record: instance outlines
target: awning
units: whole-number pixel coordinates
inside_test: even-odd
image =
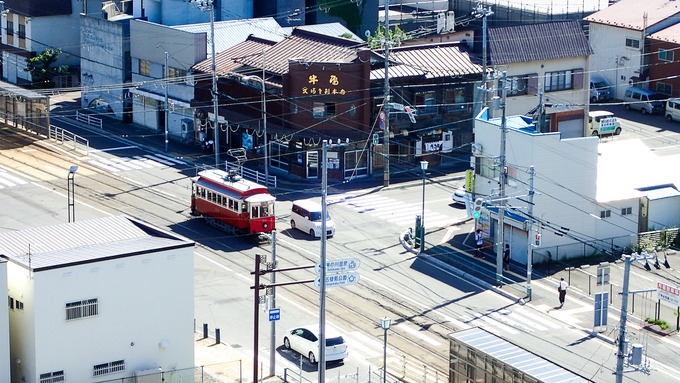
[[[144,97],[153,99],[155,100],[165,102],[165,96],[137,89],[130,89],[130,93],[139,95]],[[169,102],[181,107],[185,108],[189,108],[191,107],[190,103],[172,98],[168,97]]]

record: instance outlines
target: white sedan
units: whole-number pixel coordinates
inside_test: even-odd
[[[453,202],[457,204],[461,204],[465,205],[466,201],[466,197],[467,193],[464,186],[460,186],[453,192],[452,197]]]
[[[285,331],[283,341],[284,347],[295,351],[308,358],[311,363],[318,363],[317,356],[319,350],[318,339],[318,324],[316,325],[311,325],[290,329]],[[326,341],[326,346],[325,357],[327,362],[332,361],[341,361],[348,356],[348,349],[342,336],[332,328],[326,327],[325,335]]]

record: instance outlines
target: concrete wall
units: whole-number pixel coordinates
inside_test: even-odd
[[[27,50],[34,51],[39,54],[49,48],[54,48],[63,49],[55,65],[66,65],[79,66],[81,54],[80,46],[80,15],[77,13],[71,15],[59,16],[39,17],[31,18],[26,27],[28,40],[27,43]]]
[[[81,83],[83,87],[81,97],[81,107],[86,108],[94,99],[103,99],[112,108],[115,118],[122,119],[124,110],[124,92],[121,86],[125,81],[125,62],[126,56],[125,51],[129,49],[125,29],[125,22],[120,23],[81,15],[81,43],[82,47],[81,74]]]
[[[10,336],[10,357],[11,383],[35,382],[39,380],[35,373],[36,361],[35,357],[36,353],[35,318],[36,312],[33,282],[27,269],[23,266],[10,261],[7,268],[8,276],[8,294],[24,303],[24,310],[10,310],[9,320]],[[51,372],[52,370],[43,372]]]
[[[170,26],[200,23],[210,22],[210,12],[201,10],[197,4],[182,0],[172,0],[142,1],[134,0],[133,5],[133,14],[135,18],[146,17],[149,22]],[[253,0],[215,0],[216,6],[215,21],[246,19],[253,18]]]
[[[680,227],[680,206],[680,197],[668,197],[666,198],[651,200],[650,199],[648,207],[648,215],[649,219],[648,226],[648,230],[658,230],[671,227]]]
[[[10,289],[27,288],[25,321],[12,318],[12,359],[21,358],[22,375],[29,381],[38,381],[39,374],[63,370],[69,381],[88,382],[129,377],[135,371],[158,367],[166,371],[192,367],[194,363],[193,312],[193,247],[172,250],[32,273],[34,277],[27,283],[26,273],[11,274]],[[65,303],[97,297],[100,315],[65,321]],[[94,364],[125,360],[125,371],[92,378]],[[21,382],[21,376],[13,376],[13,382]],[[32,299],[31,284],[35,289],[35,299]],[[29,325],[35,321],[34,329]]]
[[[9,337],[10,333],[9,324],[9,312],[8,305],[0,305],[0,381],[9,382],[10,380],[10,344]],[[7,268],[8,264],[6,259],[0,256],[0,291],[8,291],[7,272]]]
[[[597,74],[606,79],[614,88],[615,98],[622,99],[623,95],[631,77],[638,75],[635,71],[640,69],[641,49],[644,44],[641,32],[602,24],[590,23],[589,41],[594,51],[590,58],[590,65],[591,75]],[[640,49],[626,47],[626,38],[632,38],[640,41]]]

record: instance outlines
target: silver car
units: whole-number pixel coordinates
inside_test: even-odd
[[[293,350],[308,358],[311,363],[318,363],[317,356],[319,349],[318,338],[318,325],[309,325],[307,326],[294,328],[285,331],[283,340],[284,348]],[[341,361],[348,356],[348,348],[342,336],[335,330],[327,327],[325,332],[326,344],[325,358],[327,362],[332,361]]]

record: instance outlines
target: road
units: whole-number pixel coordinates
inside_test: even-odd
[[[398,235],[412,224],[422,208],[422,183],[418,179],[384,188],[341,189],[341,185],[330,185],[329,210],[337,226],[336,235],[327,241],[327,259],[361,258],[360,281],[357,285],[328,289],[326,322],[342,331],[350,347],[350,357],[343,363],[329,364],[327,378],[343,377],[359,371],[359,379],[367,381],[369,372],[382,367],[383,339],[380,318],[387,315],[393,320],[388,335],[388,371],[397,377],[404,368],[431,381],[443,381],[448,375],[448,333],[479,325],[595,381],[609,382],[615,363],[614,346],[581,330],[580,315],[593,308],[589,297],[575,289],[567,299],[574,306],[559,313],[540,300],[523,305],[477,281],[461,279],[450,270],[416,257],[399,244]],[[186,160],[88,131],[94,150],[86,157],[9,128],[1,130],[0,145],[1,206],[12,206],[0,218],[0,230],[14,230],[67,221],[66,176],[70,165],[80,166],[75,176],[77,221],[113,214],[129,214],[197,241],[195,264],[195,315],[197,327],[206,322],[211,330],[221,328],[222,340],[241,350],[245,358],[253,356],[253,284],[254,254],[261,253],[271,258],[271,246],[220,232],[188,214],[190,178],[197,168]],[[463,182],[460,175],[454,174],[428,178],[425,201],[428,248],[447,243],[454,237],[461,241],[469,235],[471,224],[462,208],[450,205],[450,192]],[[283,329],[318,321],[319,293],[310,283],[277,288],[277,306],[281,308],[281,320],[277,323],[276,350],[277,372],[283,368],[302,369],[304,377],[316,381],[316,367],[281,347]],[[277,259],[281,268],[314,264],[319,261],[320,243],[301,232],[292,230],[288,224],[291,200],[319,196],[310,191],[277,190]],[[667,350],[654,352],[655,374],[629,373],[624,381],[670,381],[680,376],[672,367],[679,347],[667,341]],[[263,306],[258,306],[261,320],[258,326],[260,360],[268,372],[270,328]],[[311,269],[278,273],[277,282],[314,279]],[[535,281],[534,288],[552,297],[555,292],[550,280]]]

